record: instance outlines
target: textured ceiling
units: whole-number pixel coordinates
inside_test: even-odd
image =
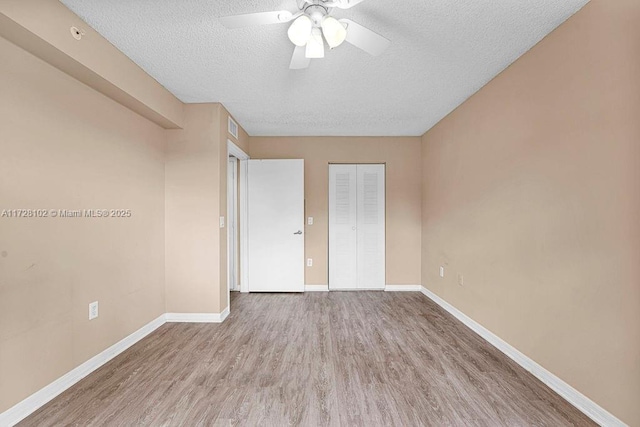
[[[61,0],[65,4],[180,99],[187,103],[222,102],[251,136],[349,135],[374,136],[421,135],[583,6],[589,0],[368,0],[349,10],[334,9],[333,16],[351,19],[383,35],[392,41],[390,48],[378,57],[373,57],[346,43],[316,60],[305,70],[288,70],[293,46],[286,36],[288,24],[229,30],[221,26],[216,18],[227,15],[286,9],[296,11],[296,0]]]

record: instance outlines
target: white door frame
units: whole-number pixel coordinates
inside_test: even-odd
[[[238,290],[238,242],[238,178],[238,159],[230,154],[228,157],[227,170],[227,263],[227,279],[230,290]]]
[[[230,140],[227,140],[227,157],[231,155],[237,158],[240,163],[240,173],[238,177],[239,192],[240,236],[240,291],[244,293],[248,292],[248,278],[248,256],[247,250],[248,240],[248,165],[249,155]],[[227,289],[228,299],[230,302],[230,289],[227,281]]]

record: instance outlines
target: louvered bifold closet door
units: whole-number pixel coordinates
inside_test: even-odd
[[[357,275],[357,259],[356,252],[357,248],[356,207],[356,165],[329,165],[329,287],[334,290],[345,289],[356,289],[358,284]]]
[[[371,165],[357,165],[357,201],[356,205],[357,217],[357,289],[385,289],[385,166],[381,164],[373,164]]]
[[[330,165],[329,170],[329,287],[333,290],[360,289],[384,289],[385,285],[385,166],[380,164],[364,165]]]

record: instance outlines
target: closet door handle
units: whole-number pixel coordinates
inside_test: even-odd
[[[296,232],[292,234],[296,235],[300,235],[303,233],[301,232],[303,231],[299,230]]]

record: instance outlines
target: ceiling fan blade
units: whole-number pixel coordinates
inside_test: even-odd
[[[306,48],[305,46],[296,46],[292,57],[290,65],[290,69],[304,69],[308,67],[311,61],[311,58],[306,58],[305,54]]]
[[[346,24],[347,34],[346,41],[355,46],[374,56],[378,56],[387,49],[391,42],[389,40],[378,34],[349,19],[340,19],[339,22]]]
[[[336,7],[342,9],[348,9],[353,7],[364,1],[365,0],[336,0],[332,3],[334,4],[330,7]]]
[[[220,22],[227,28],[231,29],[270,24],[285,23],[290,21],[299,16],[302,13],[295,14],[295,15],[288,11],[283,10],[281,11],[265,12],[228,16],[219,18]]]

